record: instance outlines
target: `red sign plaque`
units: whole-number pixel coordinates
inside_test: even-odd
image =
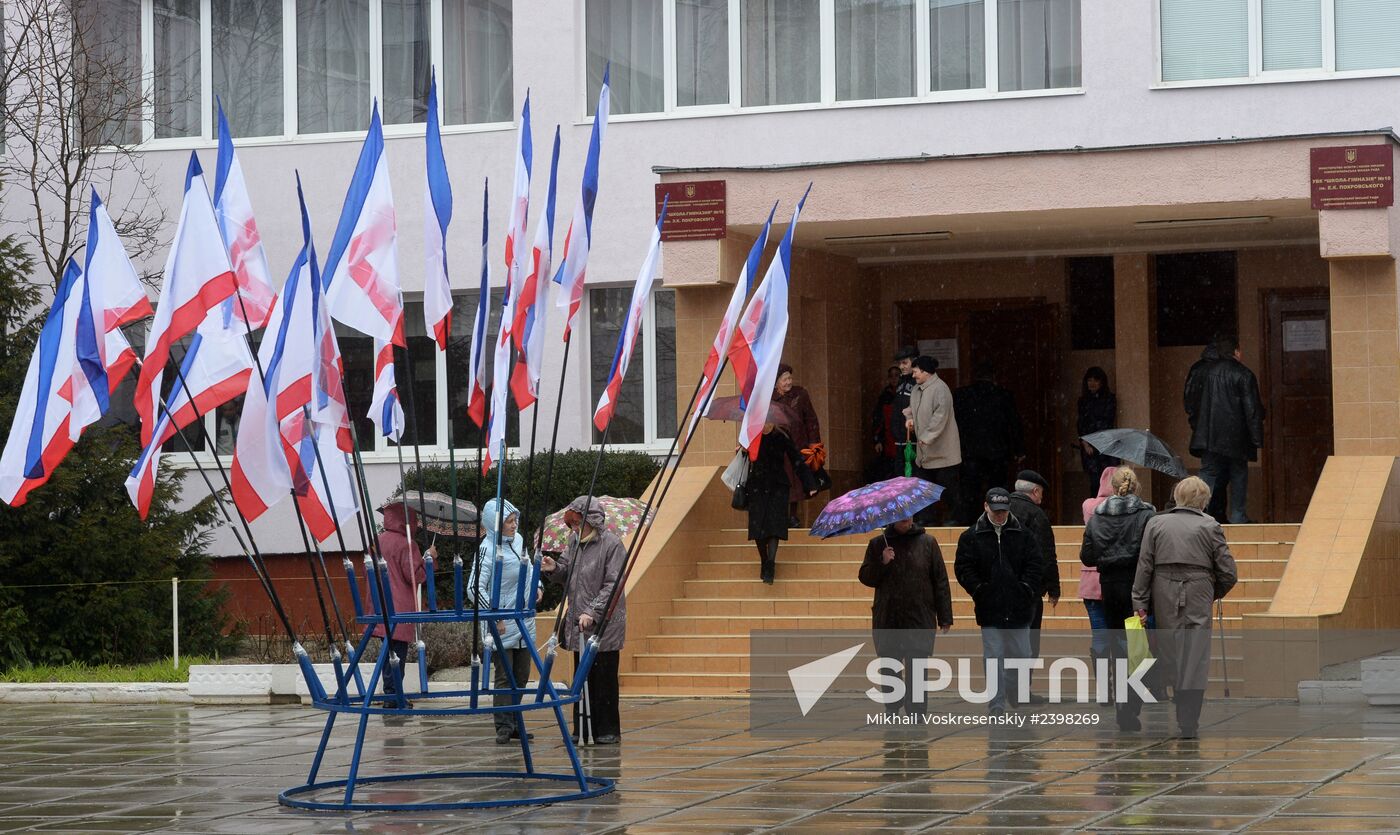
[[[1389,144],[1311,148],[1311,199],[1313,209],[1348,209],[1381,208],[1393,205],[1393,154]]]
[[[659,218],[663,199],[669,196],[666,219],[661,231],[661,241],[672,241],[719,239],[726,237],[726,180],[660,183],[655,186],[655,216]]]

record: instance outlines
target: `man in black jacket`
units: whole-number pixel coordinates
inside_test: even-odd
[[[1052,607],[1057,606],[1061,591],[1053,529],[1048,517],[1041,507],[1048,484],[1044,477],[1034,470],[1022,470],[1016,475],[1015,492],[1011,496],[1011,511],[1032,536],[1036,543],[1042,560],[1042,577],[1030,625],[1030,657],[1040,657],[1040,650],[1044,600],[1048,594]],[[1046,699],[1038,694],[1031,694],[1030,703],[1044,703]]]
[[[961,446],[962,470],[960,523],[971,524],[980,514],[976,499],[992,487],[1007,487],[1011,462],[1025,458],[1023,428],[1013,393],[995,382],[995,369],[990,362],[982,361],[975,366],[973,383],[955,390],[953,397],[954,412],[957,422]]]
[[[1184,403],[1191,429],[1190,452],[1201,459],[1200,476],[1214,493],[1225,484],[1229,484],[1229,522],[1236,524],[1246,523],[1248,463],[1257,459],[1257,451],[1263,442],[1263,409],[1255,375],[1242,363],[1238,340],[1232,336],[1223,336],[1215,340],[1216,358],[1198,363],[1188,375]]]
[[[900,375],[895,384],[887,420],[886,430],[881,437],[876,438],[877,452],[883,453],[885,444],[894,445],[896,454],[892,459],[886,458],[888,473],[883,477],[888,478],[904,475],[905,444],[908,439],[906,425],[905,410],[910,407],[912,392],[915,386],[913,374],[913,363],[918,354],[917,349],[912,346],[904,346],[894,356]]]
[[[1010,494],[1004,488],[993,488],[986,493],[983,515],[960,536],[955,557],[954,571],[957,580],[973,599],[976,622],[981,629],[984,656],[988,664],[989,688],[992,692],[988,710],[994,715],[1006,712],[1007,687],[1015,684],[1014,677],[1006,674],[1006,660],[1030,657],[1029,630],[1043,570],[1042,559],[1033,537],[1010,512]]]

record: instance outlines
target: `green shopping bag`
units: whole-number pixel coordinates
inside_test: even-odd
[[[1140,619],[1134,614],[1124,620],[1124,627],[1127,638],[1128,670],[1130,676],[1145,661],[1154,657],[1150,649],[1147,632]]]
[[[912,476],[916,454],[916,447],[913,441],[905,443],[904,464],[904,476]]]

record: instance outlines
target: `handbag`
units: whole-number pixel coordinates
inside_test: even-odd
[[[1137,670],[1143,662],[1154,657],[1150,647],[1147,632],[1140,619],[1135,615],[1130,615],[1124,622],[1124,628],[1127,636],[1128,670],[1130,675]]]
[[[741,454],[744,462],[743,469],[743,479],[736,483],[733,492],[731,500],[731,507],[736,510],[747,510],[749,505],[746,486],[749,468],[747,455]]]

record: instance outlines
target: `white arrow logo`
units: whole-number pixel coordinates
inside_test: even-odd
[[[805,717],[835,681],[844,671],[850,662],[864,647],[862,643],[789,670],[788,675],[803,715]]]

